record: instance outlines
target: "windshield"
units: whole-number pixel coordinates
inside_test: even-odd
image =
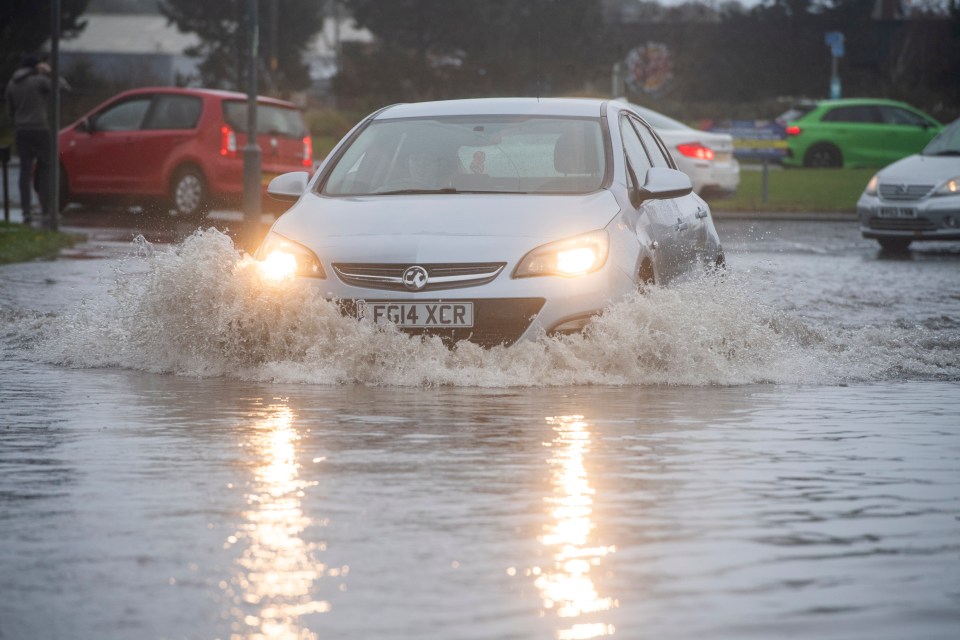
[[[960,120],[957,120],[940,132],[923,150],[922,155],[930,156],[943,155],[960,155]]]
[[[510,193],[586,193],[601,188],[606,168],[603,134],[599,119],[556,118],[519,116],[513,117],[470,116],[445,118],[410,118],[374,121],[361,132],[335,162],[323,187],[323,193],[330,195],[377,195],[403,193],[459,192]]]

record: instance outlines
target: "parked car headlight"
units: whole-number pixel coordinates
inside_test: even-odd
[[[520,261],[514,272],[515,278],[555,275],[567,277],[574,277],[584,275],[602,268],[607,258],[609,246],[609,238],[606,230],[598,230],[583,235],[543,245],[532,250]]]
[[[955,195],[960,194],[960,175],[945,182],[941,187],[936,190],[935,195]]]
[[[874,174],[868,183],[865,189],[865,194],[873,196],[877,195],[878,191],[878,180],[879,182],[878,174]]]
[[[279,280],[296,276],[319,278],[325,278],[325,273],[318,258],[311,250],[276,233],[270,231],[257,250],[254,257],[260,262],[260,270],[263,275],[271,279]]]

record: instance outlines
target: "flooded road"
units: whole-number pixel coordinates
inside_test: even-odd
[[[0,638],[478,638],[837,638],[956,638],[960,622],[960,244],[919,245],[908,256],[885,256],[849,223],[718,222],[731,267],[727,276],[658,291],[612,308],[586,336],[493,350],[449,349],[346,321],[297,290],[262,290],[221,233],[193,235],[175,247],[107,241],[80,252],[90,258],[0,267],[0,408]]]

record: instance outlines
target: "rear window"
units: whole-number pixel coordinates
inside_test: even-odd
[[[264,134],[294,138],[302,138],[308,134],[300,111],[295,109],[257,103],[257,124],[258,134]],[[223,106],[224,121],[237,132],[247,133],[247,103],[239,101],[224,101]]]
[[[323,192],[332,195],[370,195],[401,192],[448,191],[507,193],[583,193],[600,189],[605,175],[606,164],[603,132],[599,119],[528,117],[465,116],[446,118],[412,118],[374,121],[359,134],[332,167]]]

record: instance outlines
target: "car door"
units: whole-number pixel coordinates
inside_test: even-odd
[[[673,280],[681,273],[682,253],[680,238],[680,230],[677,223],[676,206],[671,200],[650,199],[634,204],[640,217],[640,225],[646,226],[653,243],[657,282],[664,283]],[[628,179],[634,183],[633,187],[638,189],[644,185],[648,170],[654,165],[634,125],[635,119],[627,114],[622,114],[620,120],[620,132],[624,148],[628,170]]]
[[[192,95],[158,93],[154,96],[153,103],[137,136],[136,145],[139,150],[138,157],[132,160],[135,176],[130,185],[137,193],[157,195],[166,193],[168,189],[167,177],[164,171],[178,164],[178,157],[187,154],[190,143],[195,140],[197,127],[203,107],[203,99]]]
[[[71,155],[71,185],[77,193],[129,193],[137,177],[136,172],[143,161],[136,143],[137,135],[151,104],[151,95],[135,97],[111,104],[92,116],[70,141],[70,147],[64,151]]]
[[[884,156],[883,143],[885,126],[882,122],[879,110],[873,105],[850,105],[837,107],[824,114],[821,119],[822,127],[820,138],[834,144],[841,150],[844,164],[858,163]]]
[[[706,232],[704,221],[708,211],[706,204],[696,194],[692,193],[662,201],[665,208],[669,210],[671,240],[673,244],[674,262],[674,275],[678,276],[684,273],[697,263],[699,254],[705,244]],[[641,140],[653,167],[677,169],[676,165],[662,141],[645,122],[632,116],[629,121]]]
[[[884,165],[904,157],[919,152],[936,134],[941,128],[918,114],[903,108],[894,106],[880,106],[879,111],[885,124],[884,140]]]

